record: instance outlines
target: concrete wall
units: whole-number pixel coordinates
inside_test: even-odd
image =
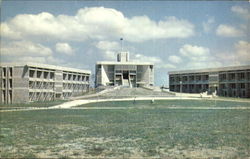
[[[58,99],[62,99],[63,84],[62,81],[63,83],[63,71],[61,70],[56,70],[55,73],[55,90],[54,88],[55,93],[55,97]]]
[[[19,103],[28,102],[29,100],[29,80],[28,67],[14,67],[13,72],[13,88],[12,86],[13,94],[13,98],[12,102],[15,103]]]

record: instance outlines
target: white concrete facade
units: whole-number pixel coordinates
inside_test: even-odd
[[[1,64],[0,69],[0,102],[6,104],[17,103],[21,103],[35,101],[48,101],[56,99],[66,99],[69,97],[83,94],[84,92],[88,91],[89,87],[89,77],[91,73],[89,70],[83,70],[77,69],[44,64],[30,63],[20,63],[16,64],[10,63],[8,64]]]
[[[129,54],[126,52],[122,52],[117,54],[117,61],[107,61],[97,62],[96,65],[96,72],[95,85],[96,87],[103,86],[121,86],[132,87],[149,86],[153,86],[154,84],[154,64],[146,62],[130,62],[129,59]]]

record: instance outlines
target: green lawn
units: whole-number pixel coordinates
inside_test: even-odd
[[[184,107],[182,106],[189,107],[240,107],[250,107],[250,102],[249,100],[247,101],[244,100],[240,102],[238,101],[227,101],[217,100],[205,99],[203,100],[155,100],[152,104],[151,100],[145,101],[124,101],[106,102],[92,103],[79,106],[77,107],[135,107],[133,108],[142,107],[149,107],[158,108],[177,107]]]
[[[148,101],[134,103],[132,102],[109,102],[92,104],[92,106],[120,106],[135,107],[135,109],[122,109],[124,110],[110,109],[106,110],[102,109],[93,110],[69,109],[47,110],[39,110],[16,112],[6,112],[0,113],[1,120],[0,121],[1,132],[0,137],[0,157],[20,157],[31,158],[36,157],[45,158],[58,157],[56,158],[109,157],[120,158],[137,157],[188,158],[243,158],[250,157],[250,121],[249,123],[250,110],[216,110],[188,109],[188,106],[200,106],[212,104],[212,101],[193,101],[156,101],[153,105]],[[238,103],[216,102],[217,106],[235,106],[239,105],[244,106],[250,105],[246,103]],[[169,109],[163,108],[173,104],[178,105],[187,106],[187,109]],[[141,105],[154,107],[154,109],[137,109],[136,107]]]
[[[0,104],[0,110],[18,109],[24,108],[37,107],[48,107],[56,105],[61,104],[67,101],[68,100],[57,100],[53,101],[41,101],[26,103],[9,104]]]

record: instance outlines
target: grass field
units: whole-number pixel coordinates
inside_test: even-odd
[[[25,103],[9,104],[0,104],[0,110],[4,110],[19,109],[34,107],[40,108],[53,106],[56,105],[61,104],[67,101],[68,100],[56,100],[54,101],[42,101],[27,103],[23,104]]]
[[[209,101],[205,100],[199,101],[171,101],[157,101],[152,104],[148,101],[136,102],[108,102],[83,105],[86,107],[110,107],[119,106],[131,108],[122,110],[116,109],[89,109],[84,110],[78,109],[32,110],[34,111],[10,112],[4,112],[0,113],[1,120],[0,121],[1,128],[0,139],[0,158],[9,157],[14,158],[19,157],[32,158],[36,157],[41,158],[58,158],[107,157],[122,158],[137,157],[185,158],[245,158],[250,157],[250,124],[249,119],[250,113],[250,109],[240,110],[217,110],[189,109],[190,106],[195,107],[215,106],[222,107],[239,106],[250,107],[249,103],[241,102],[237,102]],[[188,108],[182,109],[167,109],[168,106],[185,106]],[[152,107],[152,109],[141,109],[142,106],[147,107]]]

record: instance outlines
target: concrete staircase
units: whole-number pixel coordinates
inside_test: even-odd
[[[127,80],[123,79],[123,87],[129,88],[130,87],[130,83],[129,80],[125,79]]]

